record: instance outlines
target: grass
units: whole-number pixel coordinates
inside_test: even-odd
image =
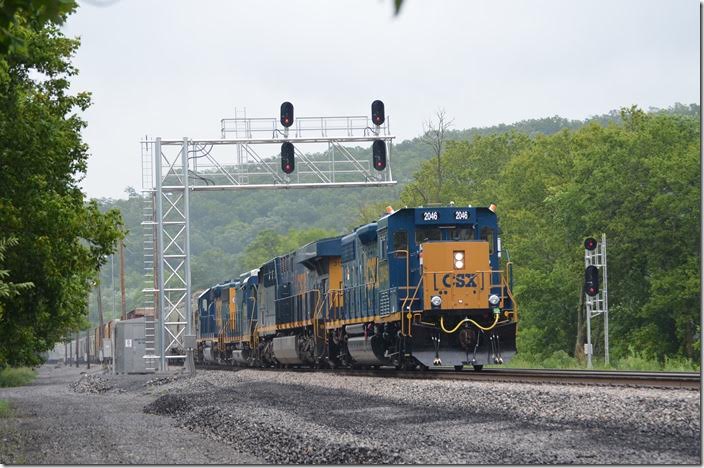
[[[669,372],[681,372],[686,371],[699,372],[701,368],[699,363],[685,358],[670,358],[666,356],[662,361],[635,351],[631,350],[627,356],[618,358],[612,358],[609,366],[604,364],[603,358],[594,356],[593,361],[593,368],[597,370],[662,371]],[[487,366],[491,367],[525,368],[544,369],[586,369],[586,364],[580,364],[575,358],[570,356],[565,351],[557,351],[543,359],[532,359],[528,356],[518,353],[506,366]]]
[[[5,418],[10,416],[11,412],[9,402],[5,400],[0,399],[0,418]]]
[[[27,367],[13,368],[8,367],[0,370],[0,387],[16,387],[26,385],[33,381],[37,375],[35,371]]]

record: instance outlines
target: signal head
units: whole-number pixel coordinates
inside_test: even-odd
[[[595,238],[591,237],[589,237],[584,240],[584,246],[586,250],[591,251],[595,250],[597,246],[597,242]]]
[[[384,104],[381,100],[376,100],[372,102],[371,108],[372,120],[375,126],[379,126],[383,124],[385,120]]]
[[[290,127],[294,121],[294,109],[293,104],[287,101],[281,104],[280,113],[280,121],[282,125],[286,128]]]
[[[373,165],[375,170],[381,171],[386,168],[386,143],[382,140],[375,140],[372,145],[373,161]]]
[[[585,270],[585,279],[584,286],[585,292],[588,296],[592,297],[596,296],[599,292],[599,273],[598,268],[594,265],[588,265]]]
[[[291,174],[295,169],[295,149],[293,144],[289,142],[283,142],[281,148],[281,168],[283,172],[287,174]]]

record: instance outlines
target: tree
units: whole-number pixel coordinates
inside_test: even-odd
[[[348,229],[350,232],[359,226],[377,221],[387,213],[386,210],[390,205],[394,209],[394,202],[390,201],[376,201],[378,202],[368,203],[358,207],[358,211],[352,223],[348,225]],[[398,209],[398,205],[396,203],[396,209]]]
[[[443,181],[443,169],[441,157],[445,147],[446,137],[447,132],[455,119],[448,119],[444,109],[439,109],[436,113],[435,118],[435,122],[432,118],[427,120],[423,125],[423,135],[421,138],[422,143],[430,148],[433,158],[435,158],[436,182],[435,196],[433,201],[436,203],[441,203],[441,196]],[[419,187],[415,188],[422,194],[424,193]],[[423,195],[423,198],[427,201],[428,195]]]
[[[426,192],[435,192],[437,197],[445,203],[452,201],[458,204],[471,204],[477,206],[487,206],[492,202],[501,204],[499,189],[502,182],[501,171],[511,158],[531,144],[531,139],[524,134],[513,131],[485,136],[476,136],[470,141],[448,141],[441,162],[444,182],[441,189],[437,182],[437,160],[429,160],[424,162],[414,176],[413,181],[404,187],[401,194],[401,202],[409,207],[427,203]]]
[[[285,234],[280,234],[272,230],[266,230],[259,233],[256,237],[246,248],[240,257],[239,264],[246,270],[258,268],[268,261],[277,256],[285,254],[295,250],[311,242],[329,237],[333,237],[337,234],[333,231],[316,228],[310,228],[299,230],[292,229]]]
[[[114,248],[116,240],[123,236],[121,216],[116,209],[101,214],[96,201],[87,202],[78,184],[85,173],[88,154],[80,133],[85,123],[77,114],[88,107],[90,100],[88,93],[69,94],[70,78],[78,72],[69,61],[79,45],[79,40],[64,38],[56,25],[65,19],[66,13],[45,24],[34,15],[22,14],[18,11],[10,27],[12,34],[23,39],[22,47],[9,47],[6,53],[0,55],[0,139],[3,143],[0,156],[0,237],[17,239],[17,245],[6,252],[5,260],[9,281],[15,283],[33,283],[34,287],[12,297],[0,298],[4,314],[0,320],[0,366],[38,363],[38,352],[49,349],[64,336],[80,327],[85,321],[88,294],[99,269]]]
[[[14,283],[6,281],[9,276],[9,271],[7,270],[0,269],[0,299],[6,300],[11,299],[34,286],[31,282],[19,283]],[[5,253],[8,247],[12,247],[17,245],[17,239],[12,237],[8,239],[0,239],[0,266],[5,261]],[[5,314],[4,313],[2,304],[0,301],[0,321]]]
[[[581,357],[584,342],[582,288],[584,263],[582,242],[585,236],[606,233],[609,241],[609,300],[611,312],[611,355],[616,359],[627,356],[634,345],[644,354],[662,360],[667,356],[680,356],[698,360],[699,341],[699,227],[698,204],[700,189],[698,118],[678,107],[669,112],[644,113],[636,108],[624,109],[605,120],[593,119],[585,125],[566,124],[567,128],[551,134],[497,128],[493,134],[474,133],[469,141],[449,140],[441,160],[442,187],[437,182],[437,159],[426,160],[401,192],[401,203],[414,206],[428,202],[426,194],[433,193],[443,202],[481,206],[496,202],[504,247],[509,249],[515,268],[515,291],[521,312],[518,350],[537,360],[549,358],[555,353],[567,353]],[[593,326],[592,339],[597,354],[603,353],[601,328]]]
[[[4,54],[10,51],[16,51],[26,48],[26,38],[23,33],[20,25],[29,24],[40,27],[47,23],[62,24],[65,16],[75,10],[77,3],[73,0],[3,0],[0,4],[0,54]]]
[[[512,158],[501,173],[502,227],[506,244],[511,246],[512,258],[516,265],[517,293],[523,312],[521,338],[524,351],[538,357],[545,357],[558,350],[569,351],[579,347],[580,340],[573,346],[578,326],[574,310],[578,308],[583,271],[583,238],[605,232],[609,242],[609,293],[612,356],[625,357],[635,345],[643,354],[660,359],[677,355],[697,360],[700,289],[698,269],[700,259],[698,203],[700,192],[698,119],[680,115],[650,114],[632,108],[622,110],[620,121],[604,126],[593,123],[574,131],[566,131],[547,137],[537,137],[534,143]],[[600,353],[601,329],[593,327],[595,353]]]

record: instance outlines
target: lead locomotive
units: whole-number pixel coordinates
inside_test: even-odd
[[[360,227],[348,235],[316,241],[288,254],[275,258],[235,280],[211,287],[198,297],[197,313],[198,335],[198,360],[253,366],[376,366],[391,365],[403,368],[453,366],[458,370],[469,364],[479,371],[484,364],[505,364],[515,353],[517,307],[512,295],[512,266],[506,255],[501,258],[496,215],[493,204],[490,208],[458,207],[387,209],[387,214],[378,221]]]

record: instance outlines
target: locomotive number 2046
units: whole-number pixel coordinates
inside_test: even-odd
[[[423,217],[424,221],[437,221],[438,219],[438,212],[436,211],[427,211],[423,212]]]

